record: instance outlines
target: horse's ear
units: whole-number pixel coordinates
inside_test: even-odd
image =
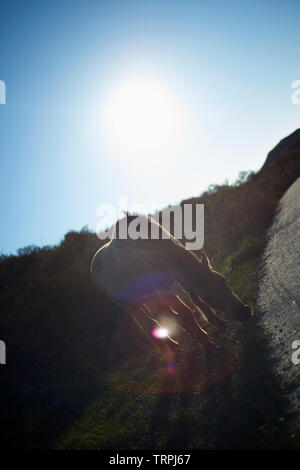
[[[202,266],[208,269],[211,269],[211,266],[208,258],[206,254],[205,253],[204,251],[202,254],[201,262]]]

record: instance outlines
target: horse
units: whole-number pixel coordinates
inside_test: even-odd
[[[132,318],[154,345],[163,345],[159,333],[163,331],[164,342],[172,351],[180,346],[180,342],[169,333],[173,329],[166,327],[173,321],[202,345],[207,353],[216,347],[203,325],[203,321],[221,331],[226,327],[226,323],[215,311],[221,311],[229,315],[234,321],[245,322],[251,318],[251,309],[240,300],[227,285],[224,276],[213,269],[207,256],[203,251],[200,258],[192,251],[187,250],[181,242],[175,238],[151,216],[127,215],[115,223],[112,239],[99,249],[93,257],[91,265],[91,276],[95,283],[116,305],[129,312]],[[127,237],[131,223],[137,226],[143,224],[147,227],[146,237]],[[124,238],[124,226],[127,231]],[[158,336],[152,333],[158,331]],[[151,236],[155,232],[155,237]]]

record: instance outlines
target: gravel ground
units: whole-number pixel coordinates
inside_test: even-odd
[[[264,273],[259,292],[259,305],[261,313],[260,323],[266,331],[270,344],[271,357],[276,370],[279,374],[282,383],[287,405],[287,414],[300,421],[300,364],[294,365],[292,361],[292,342],[300,339],[300,287],[299,283],[300,265],[300,179],[299,177],[282,197],[279,209],[269,233],[269,240],[265,254]]]

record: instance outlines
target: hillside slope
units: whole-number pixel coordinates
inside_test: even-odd
[[[207,369],[201,360],[201,351],[189,350],[178,367],[183,372],[165,382],[161,374],[161,363],[150,355],[140,356],[130,340],[130,327],[119,310],[96,289],[90,278],[89,266],[93,255],[100,244],[94,233],[83,231],[67,233],[59,246],[41,248],[29,247],[20,250],[18,256],[1,256],[0,263],[0,337],[7,345],[7,364],[0,369],[0,411],[1,415],[0,444],[1,448],[49,448],[56,445],[61,448],[131,448],[147,446],[176,448],[185,441],[187,446],[201,448],[275,446],[288,444],[288,433],[277,422],[281,401],[276,379],[264,355],[265,345],[255,321],[244,327],[232,326],[220,341],[225,349],[225,357]],[[300,152],[294,151],[280,157],[256,174],[244,175],[236,184],[215,186],[191,201],[205,203],[205,247],[214,266],[225,274],[231,287],[241,298],[255,308],[260,263],[266,239],[266,232],[273,218],[279,199],[299,174]],[[182,384],[189,384],[188,390],[183,390]],[[133,393],[137,383],[142,386]]]

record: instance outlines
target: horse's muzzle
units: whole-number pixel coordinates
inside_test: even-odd
[[[252,311],[250,307],[247,305],[243,305],[239,310],[237,316],[238,316],[237,320],[240,322],[245,322],[251,319],[252,315]]]

